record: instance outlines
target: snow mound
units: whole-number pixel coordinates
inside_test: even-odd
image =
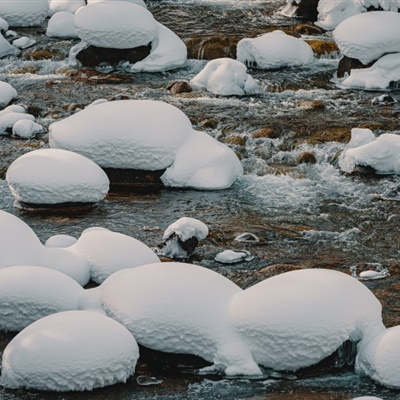
[[[20,219],[15,216],[4,211],[0,210],[0,268],[12,266],[25,265],[41,266],[59,271],[69,276],[83,286],[89,281],[89,268],[85,261],[68,251],[63,249],[49,248],[43,246],[33,230],[25,223]]]
[[[147,246],[143,243],[129,236],[117,232],[98,230],[93,230],[83,234],[77,241],[75,249],[76,254],[86,260],[90,267],[91,279],[100,284],[109,276],[115,272],[127,268],[132,268],[146,264],[160,262],[156,254]]]
[[[358,59],[365,65],[372,61],[376,60],[385,54],[389,53],[400,52],[400,14],[396,12],[386,11],[374,11],[355,15],[345,20],[337,26],[333,32],[333,36],[340,50],[345,56]]]
[[[63,311],[79,309],[79,302],[84,290],[77,282],[63,273],[47,268],[35,266],[14,266],[0,269],[0,330],[7,331],[19,331],[35,321],[48,315]]]
[[[233,282],[214,272],[205,268],[188,264],[171,262],[165,263],[151,264],[118,272],[110,277],[102,284],[101,301],[107,314],[128,328],[140,344],[156,350],[173,353],[194,354],[214,363],[215,367],[224,370],[226,374],[256,374],[260,372],[249,351],[235,331],[229,316],[229,305],[233,296],[242,291]]]
[[[148,8],[143,0],[123,0],[127,2],[128,2],[141,6],[145,8]],[[87,5],[100,2],[109,2],[118,1],[116,0],[87,0]]]
[[[6,107],[10,102],[12,100],[17,97],[17,92],[14,88],[13,86],[6,82],[0,81],[0,107]],[[1,42],[0,44],[0,50],[1,48]]]
[[[163,235],[163,239],[167,239],[174,234],[178,236],[183,242],[193,237],[195,237],[199,240],[205,239],[207,236],[209,231],[207,226],[199,220],[192,218],[184,217],[179,219],[170,225],[165,231]]]
[[[75,15],[74,21],[78,36],[84,41],[94,46],[106,48],[129,49],[149,44],[157,35],[157,23],[152,15],[147,9],[136,4],[124,1],[104,1],[90,4],[80,9]]]
[[[212,190],[229,188],[234,182],[238,178],[243,174],[243,168],[235,153],[226,145],[219,142],[207,134],[199,131],[192,131],[192,133],[182,146],[177,151],[174,163],[165,172],[160,178],[165,186],[176,187],[188,187],[203,190]]]
[[[85,6],[87,1],[83,0],[49,0],[49,7],[48,14],[50,17],[59,12],[61,12],[65,11],[74,14],[79,8]]]
[[[318,11],[318,21],[314,23],[326,30],[332,30],[336,28],[341,22],[355,15],[366,11],[366,8],[362,5],[363,0],[352,1],[344,0],[319,0],[317,9]],[[373,0],[365,0],[370,3],[375,1]]]
[[[380,333],[369,340],[362,341],[359,350],[356,360],[356,371],[361,372],[365,374],[382,385],[394,388],[400,388],[400,326],[396,326]]]
[[[35,204],[86,203],[94,203],[103,200],[109,189],[109,180],[104,171],[92,161],[81,155],[61,149],[40,149],[25,154],[21,156],[11,164],[7,171],[6,178],[11,191],[16,199],[21,202]]]
[[[277,30],[252,39],[248,38],[240,40],[237,45],[237,59],[241,62],[248,66],[253,66],[262,69],[271,69],[300,66],[312,63],[314,58],[313,52],[310,46],[304,41],[286,34],[283,31]]]
[[[1,33],[0,34],[0,58],[10,55],[15,55],[19,53],[19,51],[16,47],[12,45],[3,37]],[[1,94],[1,90],[0,92]],[[1,96],[0,98],[1,100]]]
[[[355,169],[356,165],[372,167],[377,173],[386,174],[400,174],[400,135],[392,134],[383,134],[371,142],[356,147],[345,149],[339,160],[339,165],[342,170],[350,173]]]
[[[192,131],[191,123],[185,114],[174,106],[161,102],[149,100],[124,100],[99,104],[85,109],[61,121],[51,124],[49,128],[49,142],[51,147],[56,147],[74,151],[87,157],[103,167],[114,168],[125,168],[147,170],[159,170],[169,167],[174,161],[176,152],[190,135]]]
[[[17,335],[8,345],[3,353],[1,383],[5,388],[24,388],[51,391],[74,391],[91,390],[95,388],[107,386],[119,382],[125,382],[134,372],[139,353],[136,341],[126,328],[110,318],[96,313],[84,311],[67,311],[48,316],[30,325]]]
[[[220,58],[208,62],[204,69],[191,80],[190,83],[203,87],[210,92],[219,95],[227,96],[232,95],[244,95],[257,93],[259,89],[253,78],[247,74],[247,69],[245,65],[238,61],[228,58]]]
[[[48,247],[66,248],[71,246],[75,244],[78,240],[74,237],[69,235],[61,234],[56,235],[52,236],[45,241],[45,246]]]
[[[34,115],[18,112],[6,112],[8,113],[1,114],[0,117],[0,133],[7,134],[8,134],[7,130],[11,129],[18,121],[23,120],[27,120],[34,121],[35,119]]]
[[[235,325],[250,347],[255,360],[261,365],[278,370],[295,370],[315,364],[331,354],[346,340],[359,341],[363,336],[378,332],[384,328],[381,318],[381,305],[374,295],[362,283],[346,274],[331,270],[313,269],[287,272],[270,278],[236,294],[233,299],[230,309]]]
[[[43,23],[48,13],[49,5],[48,0],[30,0],[26,1],[6,0],[0,0],[0,14],[2,18],[6,20],[11,27],[23,27],[38,26]]]
[[[7,21],[0,17],[0,32],[4,32],[3,33],[8,31],[9,29],[9,25]]]
[[[74,14],[70,12],[66,11],[59,11],[52,16],[48,22],[46,33],[48,37],[73,38],[77,38],[78,36],[75,28],[74,21]]]
[[[22,119],[20,120],[19,120],[13,125],[12,130],[12,136],[15,137],[23,139],[29,139],[35,137],[36,134],[44,132],[43,131],[43,127],[32,120],[26,119]]]

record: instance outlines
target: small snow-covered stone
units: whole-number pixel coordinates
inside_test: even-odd
[[[250,252],[245,250],[241,251],[226,250],[217,254],[214,259],[218,262],[225,264],[231,264],[238,263],[244,261],[250,261],[255,258],[250,254]]]
[[[60,234],[56,235],[49,237],[45,243],[46,248],[47,247],[66,248],[67,248],[73,245],[77,242],[76,238],[72,236],[63,234]]]
[[[35,118],[33,115],[19,112],[8,112],[0,115],[0,134],[8,134],[8,130],[12,128],[17,122],[22,120],[26,120],[34,122]]]
[[[259,242],[260,240],[255,234],[247,232],[245,232],[241,234],[234,238],[235,241],[247,243],[252,243]]]
[[[59,12],[64,12],[62,11],[68,12],[73,14],[81,7],[86,6],[86,1],[84,0],[49,0],[49,7],[48,14],[50,17]]]
[[[17,92],[14,88],[13,86],[6,82],[0,81],[0,107],[4,107],[8,105],[10,101],[17,97]],[[1,49],[1,45],[0,43],[0,47]]]
[[[27,111],[26,107],[23,105],[22,105],[13,104],[8,106],[7,107],[0,111],[0,116],[10,112],[19,113],[26,113]],[[0,84],[1,86],[1,82]]]
[[[86,203],[95,203],[105,198],[109,188],[109,181],[103,170],[92,161],[83,156],[69,151],[58,149],[40,149],[25,154],[21,156],[11,164],[7,171],[6,178],[14,197],[20,202],[34,204]]]
[[[136,4],[124,1],[106,1],[93,3],[81,8],[75,15],[74,21],[77,33],[80,38],[91,45],[105,48],[128,49],[150,44],[149,43],[157,36],[157,23],[152,15],[147,9]]]
[[[14,266],[0,269],[0,330],[7,331],[19,331],[35,321],[48,315],[58,312],[69,310],[75,310],[79,309],[79,302],[84,290],[75,280],[60,272],[47,268],[35,266]]]
[[[207,225],[201,221],[197,219],[186,217],[184,217],[179,219],[167,227],[163,235],[163,239],[168,239],[171,235],[176,234],[183,242],[193,237],[195,237],[199,240],[205,239],[207,236],[209,231]]]
[[[47,15],[49,6],[48,0],[36,0],[20,1],[0,0],[0,15],[13,27],[22,27],[39,26],[45,19]]]
[[[274,69],[278,68],[299,66],[309,64],[313,61],[314,57],[312,49],[305,41],[286,34],[283,31],[277,30],[252,39],[248,38],[240,40],[237,45],[237,59],[241,62],[248,66],[253,66],[262,69]]]
[[[44,132],[43,131],[43,127],[32,120],[25,119],[21,119],[16,122],[13,126],[12,131],[12,136],[24,139],[29,139],[35,137],[36,134]]]
[[[36,40],[32,38],[30,38],[26,36],[19,37],[21,38],[16,39],[12,42],[13,46],[14,46],[20,49],[25,49],[32,46],[36,44]]]
[[[48,22],[46,33],[48,37],[72,38],[76,38],[78,37],[74,23],[74,14],[70,12],[66,11],[59,11],[52,16]]]
[[[137,344],[134,338],[127,329],[117,322],[101,314],[87,311],[65,311],[45,317],[30,325],[21,332],[9,343],[4,351],[2,361],[2,372],[0,383],[6,388],[24,388],[49,391],[78,391],[89,390],[114,384],[118,382],[125,382],[134,372],[139,353]]]

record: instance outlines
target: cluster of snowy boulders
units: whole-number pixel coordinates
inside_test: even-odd
[[[57,235],[48,240],[48,245],[43,246],[29,227],[19,219],[0,210],[0,245],[2,252],[0,271],[0,329],[4,331],[21,331],[7,346],[3,353],[0,383],[5,387],[60,391],[88,390],[125,381],[132,375],[139,355],[137,343],[158,351],[198,355],[212,364],[203,372],[221,372],[229,376],[262,375],[260,367],[292,371],[317,364],[330,355],[347,340],[359,343],[355,369],[390,387],[400,387],[399,328],[386,329],[382,323],[380,302],[362,283],[348,275],[336,271],[317,269],[293,271],[267,279],[244,291],[222,275],[200,266],[174,262],[160,263],[155,254],[143,244],[130,237],[98,227],[85,230],[76,241]],[[95,288],[83,289],[89,275],[101,285]],[[185,227],[191,226],[184,221],[175,230],[185,237]],[[70,272],[78,268],[83,272],[78,282]],[[203,234],[203,228],[197,225],[198,234]]]

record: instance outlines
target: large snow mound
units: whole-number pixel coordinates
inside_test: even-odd
[[[243,174],[243,168],[239,160],[234,152],[229,147],[213,138],[206,133],[197,131],[193,131],[190,136],[178,150],[173,165],[168,168],[162,176],[161,179],[165,186],[176,187],[188,187],[203,190],[212,190],[229,188],[234,182],[238,178]]]
[[[381,305],[374,295],[362,283],[346,274],[331,270],[311,269],[289,272],[270,278],[236,294],[231,304],[231,313],[237,328],[251,348],[255,361],[262,365],[277,370],[295,370],[315,364],[331,354],[346,340],[358,341],[366,334],[372,334],[384,329],[381,318]]]
[[[253,78],[247,74],[247,69],[245,65],[238,61],[228,58],[222,58],[209,61],[202,71],[190,80],[191,83],[206,88],[206,90],[215,94],[224,96],[235,95],[244,95],[257,93],[259,89]]]
[[[382,385],[395,388],[400,388],[400,325],[384,331],[370,339],[361,342],[356,360],[356,370],[367,375]]]
[[[52,16],[48,22],[47,30],[46,31],[46,35],[50,37],[71,38],[77,38],[78,36],[75,28],[74,21],[74,14],[70,12],[66,11],[59,11]]]
[[[242,290],[228,279],[206,268],[183,263],[172,263],[151,264],[121,271],[111,276],[102,284],[101,301],[107,314],[128,328],[140,344],[159,351],[197,355],[213,363],[228,374],[251,374],[260,373],[258,366],[255,364],[249,351],[236,332],[229,316],[229,306],[231,298]]]
[[[18,201],[34,204],[55,204],[72,202],[77,203],[94,203],[102,200],[107,195],[109,188],[109,179],[103,170],[91,160],[79,154],[60,149],[40,149],[22,155],[11,164],[7,171],[6,178],[12,193]]]
[[[18,331],[35,321],[48,315],[63,311],[72,310],[78,310],[80,298],[83,294],[84,290],[76,281],[62,273],[48,268],[33,266],[14,266],[0,269],[0,330],[7,331]]]
[[[336,28],[341,22],[355,15],[367,11],[363,4],[363,0],[350,0],[352,1],[344,0],[319,0],[317,9],[318,11],[318,20],[315,24],[327,30],[331,30]],[[374,2],[374,0],[366,0],[369,4]]]
[[[52,248],[46,248],[40,241],[32,229],[24,222],[15,216],[4,211],[0,210],[0,268],[12,266],[25,265],[41,266],[57,270],[69,276],[83,286],[89,281],[89,268],[86,262],[81,258],[64,249]]]
[[[57,147],[77,152],[87,157],[103,167],[118,168],[126,168],[146,170],[160,170],[168,167],[173,163],[177,149],[183,144],[192,131],[191,123],[185,114],[174,106],[161,102],[149,100],[125,100],[99,104],[94,107],[89,107],[61,121],[51,124],[49,128],[49,142],[51,147]]]
[[[51,16],[59,12],[65,11],[73,14],[81,7],[86,5],[86,1],[84,0],[49,0],[49,8],[48,15]]]
[[[12,100],[17,97],[17,92],[14,88],[13,86],[6,82],[2,81],[0,81],[0,107],[6,107],[10,102]]]
[[[379,58],[383,55],[389,53],[400,52],[400,14],[396,12],[386,11],[374,11],[355,15],[345,20],[337,26],[333,32],[333,36],[341,52],[348,57],[357,59],[366,64]]]
[[[84,233],[77,241],[75,249],[76,254],[86,260],[90,267],[91,279],[97,283],[101,283],[109,276],[115,272],[127,268],[131,268],[146,264],[160,262],[158,256],[147,246],[138,240],[126,235],[111,231],[95,230]]]
[[[94,46],[108,48],[129,49],[149,44],[157,35],[157,23],[151,13],[145,8],[136,4],[124,1],[111,1],[92,3],[80,9],[75,15],[74,21],[78,36],[84,41]]]
[[[0,0],[0,16],[7,21],[11,27],[28,27],[41,25],[44,21],[48,13],[49,4],[47,0],[27,0],[23,1],[13,0]]]
[[[255,38],[246,38],[239,41],[237,45],[237,60],[248,66],[254,66],[263,69],[271,69],[300,66],[313,62],[314,57],[312,49],[305,41],[286,34],[283,31],[277,30]]]
[[[74,391],[91,390],[95,388],[107,386],[119,382],[125,382],[134,372],[139,353],[136,341],[126,328],[117,322],[101,314],[85,311],[66,311],[43,318],[31,324],[16,336],[8,345],[3,353],[1,383],[6,388],[23,388],[52,391]]]

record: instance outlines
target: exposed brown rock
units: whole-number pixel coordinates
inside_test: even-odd
[[[308,137],[297,143],[301,144],[305,142],[309,144],[315,145],[328,142],[335,142],[346,143],[350,141],[351,135],[351,129],[343,127],[330,127],[322,131],[312,132]]]
[[[242,38],[236,37],[214,36],[212,37],[200,37],[190,38],[185,41],[188,51],[188,58],[193,59],[198,59],[211,60],[226,57],[236,59],[236,48],[238,41]]]
[[[252,133],[253,138],[269,138],[274,139],[279,137],[279,134],[272,128],[266,127],[268,128],[262,128],[257,130],[253,132]]]
[[[238,136],[234,135],[232,135],[225,138],[224,142],[227,144],[229,144],[241,146],[245,146],[247,141],[247,137]]]
[[[203,129],[208,129],[206,128],[214,129],[217,127],[218,123],[216,120],[212,119],[207,119],[199,122],[198,126]]]
[[[324,33],[324,30],[319,27],[315,25],[309,24],[299,24],[301,25],[297,25],[294,29],[294,32],[299,35],[318,35]]]
[[[357,69],[368,68],[372,66],[375,62],[376,61],[373,61],[365,65],[360,61],[358,59],[352,58],[345,56],[343,56],[340,60],[338,65],[337,76],[338,78],[342,78],[344,77],[346,73],[350,75],[352,69]]]
[[[188,82],[184,81],[175,81],[170,83],[169,83],[166,88],[168,90],[173,94],[188,93],[192,92],[193,89],[192,88]]]
[[[298,164],[307,163],[312,164],[316,164],[317,160],[315,154],[311,152],[303,152],[298,156],[297,161]]]
[[[30,50],[25,52],[23,56],[23,59],[36,61],[41,60],[51,59],[52,60],[61,60],[65,59],[66,55],[63,52],[41,49],[37,50]]]
[[[300,107],[306,110],[320,110],[325,108],[325,104],[323,102],[316,100],[306,100],[299,103],[299,107]]]
[[[328,40],[305,40],[310,46],[316,56],[325,56],[329,54],[338,52],[339,51],[338,47],[334,41]]]

